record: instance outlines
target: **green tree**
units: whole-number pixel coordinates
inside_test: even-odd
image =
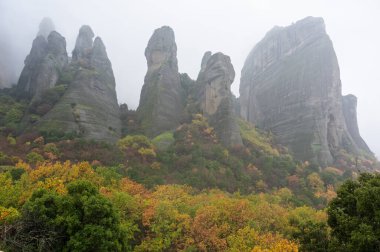
[[[98,189],[88,181],[84,181],[78,180],[67,185],[68,194],[62,195],[44,189],[40,189],[34,192],[28,202],[23,206],[21,219],[15,229],[14,235],[7,240],[12,251],[22,249],[26,251],[122,251],[126,246],[124,239],[124,229],[121,227],[118,213],[109,200],[99,194]]]
[[[66,230],[65,230],[68,237],[67,248],[70,251],[121,251],[123,246],[121,229],[119,216],[111,203],[107,199],[100,195],[97,188],[88,181],[76,181],[68,184],[68,194],[63,201],[63,213],[61,221]]]
[[[331,234],[332,238],[330,249],[333,251],[380,251],[380,174],[363,173],[356,182],[351,180],[344,183],[338,191],[337,196],[329,205],[328,210],[328,223],[332,230]]]

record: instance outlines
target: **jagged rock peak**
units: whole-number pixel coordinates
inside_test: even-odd
[[[65,93],[60,100],[41,120],[38,127],[41,131],[49,131],[53,129],[58,132],[71,133],[86,139],[99,140],[109,142],[115,142],[120,137],[121,131],[120,111],[115,90],[115,79],[113,73],[112,66],[106,52],[106,48],[102,40],[98,37],[93,41],[94,34],[89,26],[82,26],[78,36],[76,46],[73,52],[73,60],[67,69],[62,73],[66,76],[71,76],[70,82]]]
[[[80,28],[78,38],[77,36],[75,47],[72,53],[72,57],[73,61],[77,61],[81,59],[85,59],[88,58],[93,46],[93,39],[95,35],[94,34],[90,26],[86,25],[84,25]]]
[[[107,78],[107,79],[111,80],[113,80],[108,83],[111,85],[116,86],[116,84],[112,67],[112,64],[108,57],[105,45],[100,37],[96,37],[94,41],[92,54],[91,61],[91,67],[94,67],[98,71],[103,73]]]
[[[343,113],[340,74],[337,58],[331,41],[325,30],[323,18],[308,17],[286,27],[275,27],[255,46],[247,58],[242,70],[240,86],[240,110],[241,116],[261,128],[272,132],[280,144],[288,146],[297,159],[313,161],[323,166],[332,164],[335,158],[342,149],[354,155],[358,154],[358,149],[347,128]]]
[[[42,36],[46,38],[48,38],[49,34],[56,29],[55,28],[53,21],[48,17],[44,17],[46,18],[43,18],[39,26],[39,30],[37,34],[37,36]]]
[[[214,127],[219,138],[224,145],[229,146],[242,144],[239,128],[237,124],[234,105],[233,102],[233,96],[230,89],[232,82],[234,81],[235,73],[230,57],[220,53],[211,54],[211,52],[206,52],[202,60],[202,67],[197,79],[197,84],[200,88],[199,97],[200,108],[204,116],[208,118],[211,125]]]
[[[175,42],[175,38],[174,31],[168,26],[164,26],[160,28],[155,30],[153,34],[148,43],[148,45],[145,51],[145,56],[147,60],[148,68],[152,71],[159,68],[164,64],[166,64],[175,71],[178,71],[177,52],[177,47]]]
[[[355,142],[356,145],[362,150],[368,153],[371,153],[371,151],[366,143],[362,138],[359,132],[358,122],[357,117],[357,97],[351,94],[342,97],[343,105],[343,111],[348,131]]]
[[[93,48],[93,55],[95,55],[95,57],[106,59],[108,59],[107,53],[106,52],[106,48],[101,38],[100,37],[96,37],[94,41]]]
[[[235,73],[234,69],[231,63],[230,57],[225,55],[221,53],[216,53],[211,56],[207,59],[209,54],[206,53],[201,62],[205,64],[198,77],[197,82],[202,84],[204,87],[203,100],[202,98],[201,108],[203,112],[208,115],[212,115],[215,114],[220,104],[222,99],[231,95],[230,87],[234,81]]]
[[[165,26],[155,30],[147,45],[145,52],[148,68],[141,93],[139,106],[137,112],[139,120],[145,132],[150,136],[154,136],[166,131],[174,129],[179,125],[183,117],[184,110],[183,91],[180,80],[180,75],[178,71],[177,54],[177,47],[173,30],[169,27]]]
[[[46,40],[44,36],[38,36],[34,39],[31,51],[25,60],[25,65],[20,76],[17,86],[19,90],[25,92],[34,99],[38,98],[42,93],[44,91],[49,88],[54,87],[62,70],[65,68],[68,63],[68,58],[66,50],[66,43],[65,38],[58,33],[54,31],[51,32]]]

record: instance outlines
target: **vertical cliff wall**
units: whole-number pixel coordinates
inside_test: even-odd
[[[340,74],[337,58],[331,41],[325,30],[325,25],[322,18],[308,17],[287,27],[275,27],[267,33],[263,40],[256,45],[247,58],[241,75],[240,92],[240,106],[241,116],[259,127],[272,132],[279,143],[288,146],[297,158],[303,160],[315,161],[322,165],[331,164],[334,160],[334,156],[340,149],[344,149],[351,153],[356,154],[360,148],[353,139],[347,127],[343,113]]]

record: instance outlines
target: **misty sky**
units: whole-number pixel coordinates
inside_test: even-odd
[[[73,49],[77,33],[81,25],[86,24],[90,25],[96,34],[102,38],[106,46],[109,57],[112,63],[116,80],[119,103],[127,103],[130,108],[137,108],[146,68],[144,51],[153,30],[164,25],[169,25],[175,30],[180,72],[185,72],[195,79],[200,68],[201,59],[205,51],[222,52],[230,56],[237,74],[232,89],[235,95],[239,96],[240,71],[248,54],[255,44],[261,40],[267,31],[276,25],[285,26],[307,16],[319,16],[324,18],[327,31],[333,42],[340,66],[343,94],[353,93],[358,97],[358,117],[361,134],[374,152],[380,157],[380,112],[380,88],[379,83],[380,61],[380,0],[374,0],[203,0],[51,0],[0,0],[0,43],[7,42],[13,44],[8,53],[14,56],[12,61],[18,73],[22,70],[24,58],[29,52],[41,19],[46,16],[51,17],[55,24],[56,30],[66,38],[69,55]]]

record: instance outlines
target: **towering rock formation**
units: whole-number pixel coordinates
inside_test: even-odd
[[[101,39],[98,37],[93,41],[94,34],[89,26],[81,26],[73,53],[73,59],[70,65],[63,75],[69,76],[70,82],[66,91],[60,100],[41,120],[37,126],[41,131],[50,132],[50,131],[77,134],[84,138],[112,142],[117,140],[120,136],[121,124],[119,114],[119,108],[116,95],[115,86],[115,81],[110,60],[108,58],[105,47]]]
[[[137,111],[140,123],[147,134],[151,136],[157,135],[165,131],[173,129],[179,125],[182,119],[184,106],[182,96],[182,92],[180,82],[180,76],[178,71],[177,54],[177,47],[173,30],[169,27],[165,26],[155,30],[151,38],[145,51],[145,56],[147,60],[148,69],[145,77],[140,99],[140,103]]]
[[[372,153],[368,146],[365,142],[360,135],[359,130],[357,118],[357,97],[351,94],[342,97],[343,101],[343,112],[347,128],[350,134],[356,145],[357,146],[362,150],[363,150],[368,153]]]
[[[240,87],[240,109],[242,117],[262,128],[273,132],[279,142],[284,145],[288,146],[297,159],[315,161],[322,165],[327,165],[333,162],[335,154],[341,149],[345,149],[351,153],[358,153],[359,148],[351,136],[346,124],[343,114],[340,76],[338,63],[331,40],[326,33],[323,18],[308,17],[288,27],[275,27],[267,33],[263,40],[256,45],[249,55],[242,71]]]
[[[229,57],[221,53],[211,54],[211,52],[206,52],[202,60],[201,69],[197,81],[197,85],[199,89],[199,98],[200,108],[204,116],[208,118],[210,123],[215,129],[218,136],[223,144],[227,146],[242,144],[239,128],[237,124],[232,94],[230,88],[235,76],[235,72]]]
[[[34,39],[30,53],[25,60],[25,65],[20,76],[17,86],[19,90],[25,92],[34,99],[38,99],[43,92],[48,89],[54,87],[58,80],[61,73],[68,63],[68,58],[66,50],[66,43],[65,38],[58,33],[54,31],[49,34],[46,41],[45,36],[39,36]]]

